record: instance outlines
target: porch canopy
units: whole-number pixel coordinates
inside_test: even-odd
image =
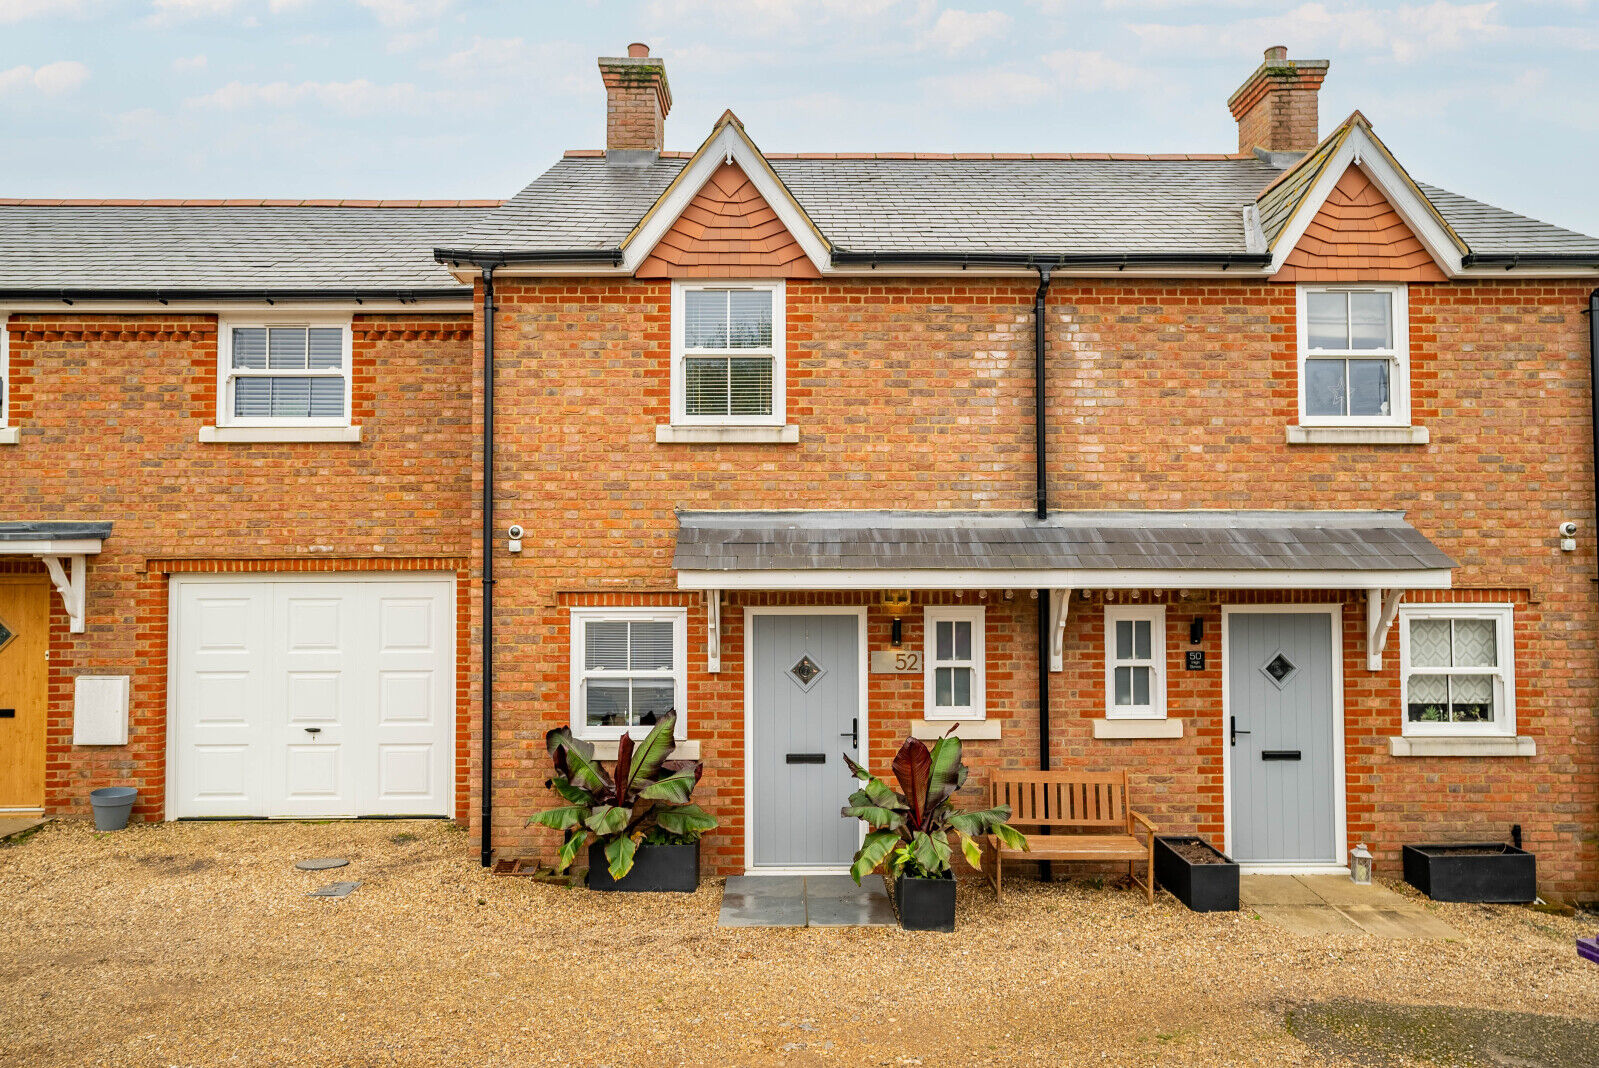
[[[1395,511],[1188,510],[1062,511],[1041,520],[1026,512],[863,510],[839,511],[680,511],[674,563],[680,589],[708,590],[1051,589],[1138,589],[1190,587],[1208,589],[1448,589],[1454,562]]]
[[[70,633],[82,633],[85,629],[86,593],[86,556],[101,553],[103,541],[111,535],[112,522],[44,521],[0,521],[0,559],[9,556],[26,556],[38,558],[45,566],[67,612]]]

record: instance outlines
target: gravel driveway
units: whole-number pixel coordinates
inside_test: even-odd
[[[0,1062],[19,1065],[476,1065],[489,1063],[631,1065],[1340,1064],[1339,1043],[1360,1043],[1364,1022],[1348,1005],[1445,1006],[1426,1019],[1467,1019],[1475,1008],[1540,1015],[1543,1026],[1591,1028],[1599,1012],[1599,968],[1575,957],[1572,937],[1593,925],[1510,907],[1430,905],[1465,937],[1455,942],[1395,942],[1366,937],[1295,938],[1247,913],[1194,915],[1165,895],[1151,909],[1135,892],[1015,880],[1001,905],[980,885],[963,886],[957,935],[909,935],[894,929],[717,930],[718,885],[684,896],[601,895],[482,874],[467,836],[444,823],[149,824],[102,837],[81,823],[58,823],[0,850]],[[1402,1040],[1390,1063],[1476,1063],[1424,1044],[1412,1062]],[[339,878],[363,882],[348,900],[307,899],[305,892]],[[337,873],[297,872],[294,859],[335,855],[353,860]]]

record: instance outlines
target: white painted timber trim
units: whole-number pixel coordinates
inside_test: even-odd
[[[797,425],[771,426],[676,426],[669,424],[657,424],[654,438],[658,444],[726,444],[739,443],[762,444],[796,444],[799,440],[799,429]]]
[[[1420,445],[1430,443],[1430,434],[1428,428],[1420,426],[1398,427],[1337,427],[1289,425],[1285,428],[1287,444],[1325,444],[1348,445],[1359,444],[1382,445]]]
[[[1389,741],[1390,755],[1396,757],[1530,757],[1536,755],[1536,744],[1534,738],[1523,736],[1508,737],[1468,736],[1390,736]]]
[[[1371,672],[1382,671],[1383,656],[1389,633],[1396,619],[1404,591],[1394,590],[1373,589],[1367,591],[1367,616],[1366,625],[1367,669]]]
[[[1113,719],[1095,718],[1093,722],[1093,736],[1097,739],[1172,739],[1184,737],[1183,719]]]
[[[680,760],[696,760],[701,758],[700,741],[691,739],[676,743],[669,759]],[[597,759],[608,760],[616,760],[618,753],[620,739],[593,739],[594,754]]]
[[[7,314],[56,314],[70,308],[76,314],[215,315],[257,315],[265,312],[297,316],[335,314],[359,315],[405,313],[473,313],[476,304],[470,299],[419,300],[413,301],[319,301],[271,302],[264,298],[218,301],[172,299],[165,303],[154,301],[101,301],[90,298],[74,298],[75,304],[69,305],[60,300],[32,301],[6,305]],[[480,275],[480,269],[463,272],[465,285],[471,285]]]
[[[708,590],[703,592],[707,611],[707,673],[719,673],[721,669],[721,590]]]
[[[1379,582],[1384,588],[1451,589],[1451,569],[1377,571],[1130,569],[1095,570],[929,569],[907,570],[875,569],[754,570],[678,571],[677,588],[685,590],[871,590],[894,589],[949,590],[1013,589],[1153,589],[1176,588],[1293,590],[1369,589]]]
[[[19,443],[20,435],[18,427],[0,427],[0,445],[15,445]]]
[[[0,542],[0,556],[13,555],[48,556],[92,555],[101,553],[103,541],[94,538],[53,540],[46,538],[36,540]]]
[[[1064,670],[1064,635],[1069,619],[1071,594],[1071,589],[1055,589],[1050,591],[1050,672],[1060,672]]]
[[[45,566],[53,584],[61,599],[69,621],[69,633],[83,633],[85,629],[86,601],[86,558],[82,553],[65,556],[40,554],[39,558]]]
[[[347,427],[229,427],[201,426],[197,439],[202,443],[358,443],[362,440],[362,427],[356,425]]]
[[[944,737],[953,725],[955,729],[954,736],[964,741],[975,740],[999,740],[1002,736],[1002,722],[986,720],[936,720],[919,719],[911,721],[911,737],[929,742]]]

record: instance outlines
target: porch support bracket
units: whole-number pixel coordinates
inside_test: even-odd
[[[1056,673],[1064,670],[1064,657],[1063,648],[1065,628],[1069,618],[1071,589],[1055,589],[1050,591],[1050,670]]]
[[[721,642],[720,637],[721,615],[721,591],[717,589],[709,589],[704,592],[707,614],[707,672],[712,673],[719,673],[721,669]]]
[[[1382,669],[1383,655],[1389,633],[1397,615],[1404,591],[1399,589],[1368,589],[1367,594],[1367,671],[1379,673]]]
[[[86,581],[86,556],[80,553],[67,556],[39,554],[38,558],[43,562],[68,616],[70,633],[83,633],[85,629]]]

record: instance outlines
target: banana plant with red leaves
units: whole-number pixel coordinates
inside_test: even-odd
[[[667,712],[638,744],[626,733],[619,740],[617,757],[611,770],[595,758],[593,743],[577,738],[568,726],[549,731],[545,739],[556,773],[545,783],[567,803],[532,815],[528,821],[561,831],[565,836],[557,858],[556,871],[565,871],[593,838],[602,843],[609,873],[617,880],[631,872],[639,844],[693,842],[718,822],[689,800],[703,773],[703,762],[667,760],[674,744],[675,712]]]
[[[865,784],[850,797],[841,814],[864,820],[870,828],[850,870],[856,882],[885,862],[892,877],[945,878],[951,874],[951,832],[957,837],[963,857],[975,868],[981,865],[981,851],[977,840],[984,835],[995,836],[1008,847],[1027,850],[1026,838],[1006,823],[1012,813],[1008,806],[969,811],[956,808],[952,799],[967,780],[968,771],[961,758],[962,745],[953,728],[930,748],[917,738],[906,739],[896,754],[890,767],[900,788],[898,792],[846,755],[845,761],[856,778]]]

